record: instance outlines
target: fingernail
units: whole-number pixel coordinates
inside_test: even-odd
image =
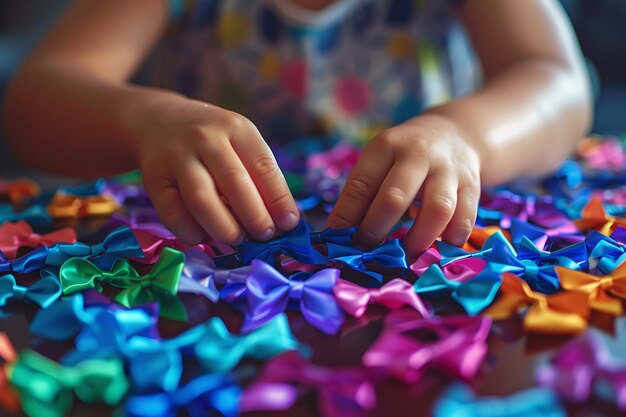
[[[245,239],[245,235],[243,234],[237,238],[235,242],[233,242],[232,246],[237,246],[241,244],[244,240]]]
[[[298,223],[298,218],[295,214],[290,212],[285,215],[281,218],[279,219],[278,224],[281,230],[285,231],[289,231],[296,227]]]
[[[273,237],[274,233],[274,228],[269,228],[261,234],[259,236],[259,240],[265,241],[270,239]]]

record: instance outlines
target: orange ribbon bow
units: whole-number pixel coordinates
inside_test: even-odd
[[[623,314],[623,308],[621,300],[613,297],[611,295],[626,299],[626,263],[622,263],[619,267],[609,274],[602,276],[596,276],[579,271],[572,270],[558,266],[555,268],[560,280],[562,288],[569,290],[574,290],[582,292],[588,295],[588,305],[594,309],[612,315],[618,316]]]
[[[608,215],[605,210],[602,201],[599,196],[593,196],[583,210],[581,219],[575,220],[574,223],[578,229],[584,232],[592,229],[596,230],[605,235],[609,235],[619,226],[626,227],[626,220]]]
[[[118,208],[117,204],[112,198],[104,196],[98,196],[80,197],[61,194],[56,194],[48,205],[47,209],[50,215],[56,219],[69,218],[73,218],[77,219],[86,217],[99,216],[106,216],[115,212]]]
[[[501,294],[497,301],[484,313],[497,320],[503,320],[515,314],[523,307],[528,307],[524,319],[523,326],[526,331],[536,333],[567,335],[578,333],[586,328],[589,314],[588,297],[586,293],[577,291],[565,291],[549,296],[538,292],[534,292],[525,281],[510,273],[503,273],[500,290]]]
[[[39,195],[41,191],[40,187],[34,182],[25,178],[20,178],[12,181],[0,181],[0,194],[6,195],[11,203],[15,204],[20,203],[24,198],[35,197]]]

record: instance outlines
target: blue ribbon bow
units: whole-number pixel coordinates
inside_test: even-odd
[[[470,252],[449,244],[445,242],[439,241],[437,243],[441,256],[440,266],[444,266],[455,261],[470,258],[486,259],[491,253],[495,245],[507,247],[513,254],[515,250],[501,231],[497,231],[486,239],[480,251]]]
[[[22,301],[26,303],[33,303],[44,309],[49,306],[60,297],[62,291],[59,282],[55,279],[51,277],[41,279],[28,287],[18,285],[15,280],[14,276],[10,274],[0,277],[0,308],[5,307],[9,303],[15,301]]]
[[[312,244],[323,244],[325,245],[330,243],[338,245],[347,246],[351,246],[353,242],[353,236],[357,231],[356,227],[352,227],[348,228],[340,229],[335,229],[327,228],[322,231],[310,232],[310,239]]]
[[[14,210],[12,205],[7,203],[2,203],[0,206],[0,224],[7,222],[12,222],[25,221],[29,223],[33,229],[38,230],[47,229],[51,227],[52,223],[52,219],[43,206],[39,205],[33,205],[22,211],[16,213]]]
[[[354,270],[364,273],[375,279],[378,283],[382,282],[382,275],[368,269],[366,264],[370,262],[385,268],[398,268],[407,269],[408,266],[405,252],[399,239],[393,239],[376,248],[370,252],[363,252],[356,248],[329,243],[328,248],[329,258],[344,263]]]
[[[539,265],[545,264],[554,265],[559,265],[570,269],[579,270],[587,263],[588,259],[587,251],[584,242],[576,243],[552,252],[542,250],[538,248],[531,240],[526,237],[522,237],[519,247],[517,259],[522,260],[530,260]]]
[[[587,236],[585,242],[586,247],[589,254],[589,259],[590,265],[605,275],[609,274],[613,271],[626,260],[626,246],[609,237],[602,234],[596,231],[590,231]]]
[[[40,270],[46,266],[46,260],[48,252],[48,248],[44,246],[36,249],[23,256],[8,261],[5,256],[0,252],[0,273],[8,273],[12,272],[17,273],[32,273]]]

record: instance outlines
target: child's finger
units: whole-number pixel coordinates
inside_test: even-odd
[[[458,180],[456,176],[452,175],[445,171],[435,171],[428,176],[424,184],[424,197],[422,201],[422,207],[418,217],[409,231],[405,239],[404,244],[407,254],[410,259],[414,259],[421,253],[429,248],[445,228],[453,216],[457,202],[457,198]]]
[[[164,177],[154,178],[144,175],[143,180],[147,192],[153,204],[161,222],[174,234],[187,244],[194,245],[200,243],[206,236],[204,231],[184,205],[173,178],[166,178]]]
[[[382,147],[375,147],[373,142],[366,147],[350,175],[327,221],[326,226],[335,229],[345,228],[360,225],[366,214],[371,202],[377,193],[393,164],[393,155],[389,150]]]
[[[210,173],[220,192],[227,200],[232,210],[242,226],[257,240],[268,240],[274,235],[275,226],[254,182],[228,140],[205,142],[209,145],[201,150],[200,158]],[[219,147],[219,149],[210,149],[213,147]]]
[[[389,172],[359,228],[355,241],[364,247],[374,247],[381,242],[410,206],[428,173],[428,168],[426,164],[422,164],[417,160],[412,163],[396,163]]]
[[[474,225],[476,218],[480,193],[480,187],[477,183],[475,184],[460,186],[458,192],[458,200],[456,210],[451,220],[443,234],[442,239],[449,243],[457,246],[461,246],[466,242],[470,235]]]
[[[298,209],[284,177],[271,151],[256,128],[247,130],[244,134],[233,135],[231,139],[232,146],[247,170],[275,224],[281,231],[291,231],[298,223],[300,218]]]
[[[177,181],[183,201],[195,219],[212,238],[224,243],[234,245],[240,243],[244,236],[243,231],[218,194],[215,184],[205,167],[199,160],[192,158],[184,167],[184,171],[177,175]]]

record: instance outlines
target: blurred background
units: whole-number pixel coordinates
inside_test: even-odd
[[[593,132],[597,133],[626,132],[626,41],[626,0],[561,0],[571,19],[588,62],[596,93],[596,115]],[[0,101],[3,96],[9,79],[20,63],[71,0],[0,0]],[[5,144],[0,130],[0,172],[19,170],[19,165],[11,155]]]

